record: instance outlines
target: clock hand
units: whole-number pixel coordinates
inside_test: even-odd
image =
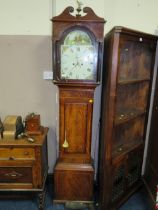
[[[76,66],[79,66],[80,68],[80,64],[77,60]]]

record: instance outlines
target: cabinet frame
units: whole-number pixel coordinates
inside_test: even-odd
[[[141,171],[138,180],[128,188],[126,183],[125,192],[116,202],[112,202],[112,181],[113,173],[119,165],[124,164],[126,165],[126,174],[127,178],[130,170],[127,166],[128,158],[129,154],[144,147],[149,106],[150,96],[154,65],[157,37],[152,35],[147,34],[122,27],[115,27],[105,36],[105,54],[102,85],[102,103],[101,120],[100,143],[99,168],[100,208],[109,210],[118,208],[121,204],[124,201],[141,185]],[[134,72],[133,74],[128,71],[126,76],[130,76],[129,79],[120,80],[119,77],[121,65],[120,62],[125,62],[130,63],[131,66],[123,67],[125,72],[129,70],[135,71],[135,66],[132,66],[135,62],[135,59],[141,57],[138,61],[137,67],[140,72]],[[118,128],[118,134],[124,126],[124,133],[122,134],[126,141],[119,145],[115,148],[114,140],[115,128],[120,126],[121,129]],[[129,54],[129,56],[121,58],[121,46],[129,40],[134,42],[129,49],[124,48]],[[123,93],[124,90],[124,94],[119,103],[119,108],[122,108],[124,112],[126,108],[138,108],[138,110],[130,110],[125,113],[119,113],[117,107],[119,94]],[[130,135],[126,133],[132,131],[136,133],[132,135],[135,139],[136,135],[141,138],[133,142],[132,138],[130,143],[126,140],[130,139]],[[132,94],[136,94],[135,98],[138,102],[132,99],[129,101],[131,96],[126,96],[125,92],[130,90]],[[136,151],[135,155],[136,159],[140,155]],[[139,75],[138,79],[130,75]],[[139,119],[143,119],[143,121],[136,124]],[[118,88],[122,88],[121,92],[117,92]],[[140,127],[142,127],[142,131],[138,134]],[[150,79],[148,76],[148,69],[150,72]],[[144,157],[142,151],[140,159]],[[123,138],[117,134],[118,139]],[[129,123],[131,123],[132,128],[129,127]],[[144,62],[146,57],[147,63]],[[136,53],[136,57],[132,57]],[[142,72],[142,79],[140,76]],[[129,89],[126,89],[128,85]],[[114,147],[116,151],[114,153]]]

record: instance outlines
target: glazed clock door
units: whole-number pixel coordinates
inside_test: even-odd
[[[61,123],[60,134],[61,139],[60,140],[60,158],[62,159],[69,160],[82,163],[85,162],[90,162],[91,157],[90,159],[91,131],[92,123],[93,101],[93,91],[88,91],[84,90],[84,91],[78,88],[74,91],[74,87],[73,89],[65,90],[60,90],[60,121]]]
[[[57,71],[56,79],[61,81],[74,82],[81,83],[86,81],[90,83],[96,83],[99,78],[98,77],[97,72],[98,50],[98,44],[95,40],[94,35],[87,30],[87,32],[85,29],[81,28],[72,27],[72,29],[65,32],[64,35],[60,41],[57,45],[57,61],[58,59],[57,65],[58,73]]]

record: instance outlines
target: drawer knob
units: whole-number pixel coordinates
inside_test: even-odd
[[[118,152],[122,152],[123,150],[122,146],[121,148],[120,146],[118,149]]]
[[[25,155],[29,155],[29,152],[25,151],[24,154]]]
[[[139,41],[142,42],[143,40],[142,36],[141,38],[140,36]]]

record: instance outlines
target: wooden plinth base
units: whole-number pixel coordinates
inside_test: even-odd
[[[88,202],[92,202],[93,196],[93,188],[94,170],[91,164],[86,164],[70,163],[58,162],[56,165],[54,172],[54,180],[55,196],[54,200],[60,202],[69,201],[77,201]]]

